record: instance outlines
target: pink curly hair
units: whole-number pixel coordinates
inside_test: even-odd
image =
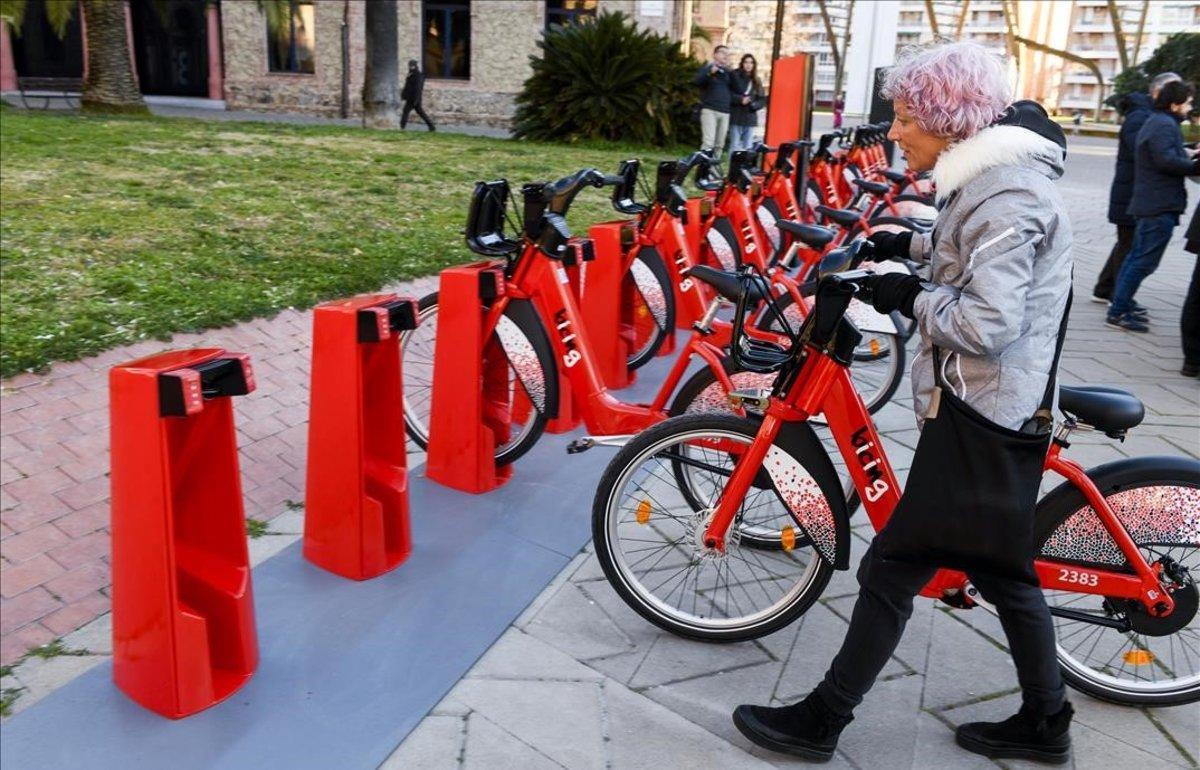
[[[927,46],[913,46],[904,50],[896,63],[885,75],[882,92],[884,98],[903,101],[922,129],[936,135],[961,140],[972,136],[995,121],[1010,103],[1010,92],[1005,64],[1002,58],[974,42],[965,41]]]

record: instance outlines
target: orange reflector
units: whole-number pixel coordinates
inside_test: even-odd
[[[1133,665],[1146,665],[1154,661],[1154,655],[1148,650],[1135,649],[1125,653],[1123,657],[1126,663]]]
[[[649,500],[643,500],[638,505],[636,513],[636,519],[638,523],[643,525],[647,524],[650,519],[651,513],[651,504]]]
[[[877,356],[879,354],[881,347],[879,341],[875,339],[871,339],[869,343],[870,350],[873,356]]]
[[[649,312],[648,308],[644,305],[638,305],[635,312],[639,318],[644,318],[648,316]]]
[[[794,528],[791,526],[786,526],[781,531],[780,535],[782,548],[786,551],[790,551],[794,549],[796,542],[796,537]]]

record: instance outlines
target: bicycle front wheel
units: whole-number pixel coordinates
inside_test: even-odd
[[[593,535],[597,555],[606,576],[623,600],[646,620],[676,635],[705,641],[732,642],[758,638],[786,626],[817,600],[834,571],[826,555],[837,552],[837,529],[830,500],[840,493],[836,475],[810,452],[778,442],[771,449],[761,472],[742,502],[722,553],[704,546],[703,535],[737,459],[737,447],[750,447],[759,423],[729,415],[689,415],[672,418],[638,435],[615,456],[599,484],[593,507]],[[772,551],[742,540],[742,532],[752,532],[757,539],[772,531],[779,547]],[[788,504],[801,509],[811,529],[804,528]]]
[[[509,464],[529,450],[544,431],[546,419],[543,409],[558,403],[557,373],[549,341],[531,305],[526,301],[512,301],[506,309],[495,332],[483,351],[483,356],[494,356],[505,361],[509,386],[505,403],[491,406],[508,411],[510,418],[509,436],[497,443],[495,455],[497,465]],[[419,300],[417,328],[403,332],[399,342],[403,379],[403,403],[406,431],[410,439],[422,449],[428,448],[433,384],[433,364],[438,325],[438,292],[432,292]],[[541,408],[534,402],[543,401]]]

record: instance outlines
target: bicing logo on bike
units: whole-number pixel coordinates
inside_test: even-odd
[[[673,260],[682,275],[690,267],[690,263],[684,254],[682,249],[678,249],[674,255]],[[691,278],[686,276],[679,282],[679,287],[682,292],[686,292],[692,289],[695,284]]]
[[[565,310],[560,310],[556,312],[554,320],[563,346],[566,351],[562,358],[564,365],[569,368],[574,366],[583,358],[575,343],[576,335],[573,330],[571,321],[568,317]]]
[[[863,470],[866,472],[869,482],[864,491],[864,495],[869,502],[875,503],[890,489],[878,467],[880,460],[873,448],[875,444],[867,438],[867,429],[865,425],[852,434],[851,443],[855,448],[855,452]]]
[[[741,222],[740,226],[742,233],[744,245],[744,249],[747,255],[753,254],[756,249],[756,244],[753,237],[752,227],[748,220]]]

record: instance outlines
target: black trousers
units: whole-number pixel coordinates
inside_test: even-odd
[[[845,640],[816,692],[832,711],[847,716],[859,705],[899,643],[906,624],[912,613],[914,597],[936,572],[935,568],[878,558],[873,545],[861,561],[858,573],[860,589]],[[1054,627],[1041,589],[1024,583],[971,574],[972,582],[987,601],[996,607],[1009,644],[1025,706],[1041,716],[1058,713],[1065,701],[1065,688],[1056,659]],[[969,684],[964,681],[964,695]]]
[[[1191,365],[1200,365],[1200,256],[1195,263],[1191,280],[1182,308],[1181,321],[1181,337],[1185,363]]]
[[[1117,239],[1098,278],[1092,294],[1106,299],[1110,299],[1115,288],[1116,279],[1125,258],[1132,246],[1136,225],[1117,225]]]
[[[403,101],[400,124],[402,129],[406,127],[411,112],[415,111],[431,130],[434,128],[434,124],[422,107],[421,102],[415,102]]]

